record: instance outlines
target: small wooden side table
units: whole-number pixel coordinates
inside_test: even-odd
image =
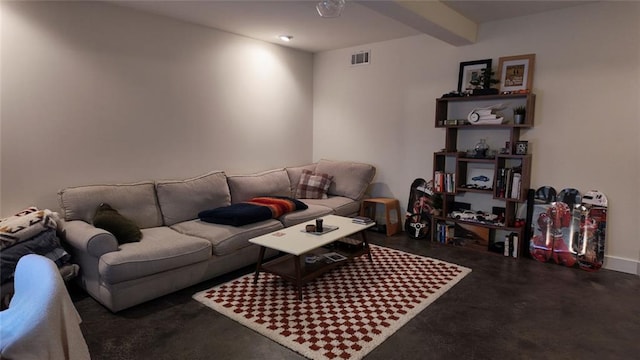
[[[392,198],[369,198],[363,200],[361,205],[360,214],[362,216],[366,216],[374,220],[376,219],[376,210],[377,204],[382,204],[385,209],[386,231],[386,236],[391,236],[401,231],[401,213],[399,200]]]

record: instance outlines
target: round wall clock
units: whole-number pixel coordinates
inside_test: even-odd
[[[468,121],[471,123],[475,123],[479,121],[480,117],[479,113],[472,111],[468,116]]]

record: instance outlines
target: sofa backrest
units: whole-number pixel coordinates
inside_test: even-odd
[[[162,216],[156,199],[154,182],[148,181],[138,183],[106,185],[91,185],[65,188],[59,191],[58,196],[60,207],[65,220],[82,220],[90,224],[100,203],[107,203],[121,214],[132,220],[141,228],[157,227],[162,225]]]
[[[345,161],[335,161],[323,159],[316,164],[315,172],[327,174],[333,177],[328,191],[328,195],[341,196],[350,198],[354,200],[361,200],[374,177],[376,172],[376,168],[369,164]]]
[[[124,216],[132,220],[141,228],[147,228],[173,224],[197,218],[198,212],[245,201],[257,196],[285,196],[294,197],[302,171],[307,170],[332,176],[332,182],[328,191],[329,195],[346,197],[361,201],[376,172],[375,166],[362,163],[321,159],[316,163],[287,168],[281,168],[248,175],[227,175],[222,171],[214,171],[191,179],[106,185],[94,185],[71,187],[59,191],[58,196],[61,209],[65,220],[81,220],[91,223],[97,208],[102,202],[110,205]]]
[[[231,203],[237,203],[245,201],[258,196],[291,196],[291,187],[288,174],[284,168],[271,170],[254,174],[246,175],[229,175],[227,179],[231,195]]]
[[[156,181],[156,192],[163,219],[165,225],[169,226],[184,221],[195,219],[198,217],[198,213],[202,211],[230,205],[231,201],[231,197],[227,181],[226,174],[222,171],[215,171],[193,178],[184,180]]]

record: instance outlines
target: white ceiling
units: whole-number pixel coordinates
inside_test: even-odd
[[[540,1],[511,0],[489,1],[479,1],[469,0],[465,1],[459,0],[442,0],[443,3],[479,24],[492,21],[523,16],[575,6],[596,2],[597,0],[578,0],[574,1],[566,0]]]
[[[140,0],[136,1],[124,0],[105,0],[119,5],[136,9],[222,30],[229,32],[310,52],[316,52],[342,48],[405,37],[422,33],[414,28],[415,21],[410,26],[386,15],[371,8],[384,2],[397,6],[393,1],[356,1],[348,0],[340,18],[321,18],[314,9],[318,0],[252,0],[227,1],[213,0],[206,1],[176,0],[168,1]],[[442,1],[445,5],[478,24],[483,22],[528,15],[587,3],[594,0],[580,1]],[[284,43],[278,39],[278,35],[290,35],[294,37],[290,43]],[[422,31],[426,32],[425,27],[421,26]]]

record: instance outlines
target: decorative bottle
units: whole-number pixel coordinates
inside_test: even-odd
[[[477,143],[474,148],[476,157],[483,158],[487,157],[487,152],[488,154],[489,147],[487,144],[485,139],[480,139],[480,142]]]

